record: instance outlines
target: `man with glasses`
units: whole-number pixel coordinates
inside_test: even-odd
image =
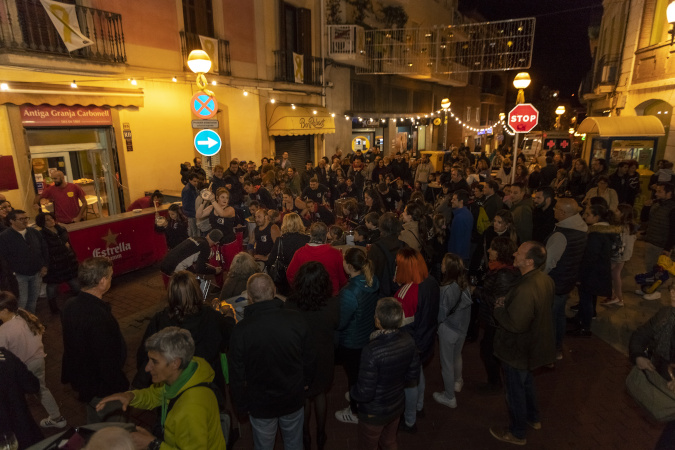
[[[40,289],[42,277],[47,274],[49,258],[47,245],[40,232],[33,228],[28,227],[29,218],[24,210],[12,210],[7,216],[10,227],[0,234],[0,253],[7,263],[10,269],[15,275],[19,288],[19,307],[35,314],[37,300]]]

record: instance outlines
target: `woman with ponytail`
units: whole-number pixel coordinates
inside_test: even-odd
[[[45,355],[42,339],[42,335],[45,329],[36,316],[25,310],[18,308],[17,298],[11,293],[7,291],[0,291],[0,319],[4,323],[0,327],[0,347],[5,347],[20,359],[38,379],[40,384],[40,401],[49,415],[48,417],[40,421],[40,425],[45,428],[49,427],[64,428],[67,424],[66,420],[61,414],[58,406],[45,381]]]
[[[370,334],[375,328],[374,317],[375,309],[378,298],[379,282],[373,271],[372,262],[368,259],[364,250],[353,246],[344,253],[343,267],[349,278],[349,282],[339,291],[340,307],[339,341],[336,356],[343,366],[347,375],[349,388],[356,384],[359,372],[361,353],[364,346],[369,342]],[[350,398],[350,405],[344,409],[336,412],[335,416],[339,421],[347,423],[358,423],[356,402]]]

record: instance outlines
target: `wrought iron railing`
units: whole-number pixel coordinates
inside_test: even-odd
[[[107,11],[76,5],[75,10],[80,30],[86,37],[93,41],[92,45],[70,52],[66,48],[58,32],[52,23],[47,13],[39,0],[0,0],[0,51],[42,53],[56,55],[66,55],[70,57],[112,63],[126,63],[126,54],[121,15]]]
[[[180,33],[181,46],[184,64],[184,69],[188,71],[190,70],[187,64],[187,59],[191,51],[197,49],[202,49],[202,45],[199,34],[182,31]],[[218,39],[218,64],[216,73],[225,76],[231,76],[231,65],[229,41]]]
[[[296,75],[296,65],[293,60],[293,52],[282,50],[274,50],[275,72],[275,81],[283,81],[293,83],[299,82],[298,79],[302,78],[302,83],[310,85],[321,85],[322,81],[323,72],[321,64],[321,58],[306,55],[302,55],[302,69],[298,75],[302,74],[302,77]]]

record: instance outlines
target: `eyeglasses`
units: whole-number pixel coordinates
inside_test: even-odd
[[[29,217],[18,217],[14,220],[25,221],[25,222],[29,221]]]

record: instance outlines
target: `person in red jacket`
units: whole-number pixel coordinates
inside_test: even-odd
[[[324,265],[330,276],[333,287],[333,295],[336,295],[340,289],[347,281],[343,265],[343,259],[341,251],[326,243],[328,229],[327,225],[322,222],[316,222],[311,225],[310,232],[310,242],[296,252],[293,257],[287,269],[286,275],[290,285],[292,285],[295,276],[300,267],[306,262],[311,261],[317,261]]]

